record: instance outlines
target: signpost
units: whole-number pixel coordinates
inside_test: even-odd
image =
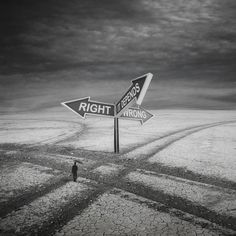
[[[141,125],[154,116],[143,108],[137,108],[131,107],[135,102],[139,107],[142,102],[147,90],[153,76],[151,73],[148,73],[135,79],[131,81],[131,85],[127,91],[122,97],[116,104],[103,103],[95,101],[90,100],[90,97],[87,97],[60,103],[71,110],[77,114],[81,117],[84,118],[88,115],[105,116],[114,118],[114,152],[119,154],[119,118],[125,119],[136,120],[141,121]]]
[[[144,109],[140,107],[138,108],[133,108],[131,107],[127,109],[120,117],[120,118],[132,120],[137,120],[141,122],[141,124],[145,123],[147,121],[151,118],[153,117],[153,115]]]

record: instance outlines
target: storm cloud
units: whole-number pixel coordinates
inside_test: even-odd
[[[155,75],[152,84],[152,89],[146,99],[146,105],[151,108],[180,107],[226,109],[235,108],[235,78],[236,46],[235,42],[236,34],[236,2],[232,0],[221,1],[217,0],[161,0],[157,1],[147,0],[114,1],[108,0],[75,0],[71,1],[53,0],[44,1],[26,0],[19,1],[13,0],[1,2],[1,19],[0,23],[1,31],[0,46],[1,94],[3,102],[8,103],[13,94],[20,99],[25,99],[24,103],[28,109],[27,101],[32,101],[33,97],[42,96],[44,101],[42,106],[56,103],[60,99],[73,98],[92,94],[97,98],[111,102],[115,102],[129,84],[129,80],[144,73],[151,72]],[[46,101],[45,94],[50,101]]]

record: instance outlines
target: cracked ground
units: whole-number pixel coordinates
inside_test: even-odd
[[[235,171],[233,164],[224,173],[224,166],[221,159],[213,160],[217,162],[216,171],[209,170],[205,171],[199,166],[204,161],[203,154],[199,155],[197,164],[184,167],[182,163],[194,157],[193,141],[203,146],[201,150],[209,150],[210,143],[213,136],[217,138],[218,146],[220,146],[220,140],[226,138],[217,136],[218,133],[222,134],[224,129],[227,134],[235,127],[235,120],[207,122],[179,128],[158,137],[153,138],[130,148],[120,154],[66,146],[65,143],[70,142],[80,134],[86,139],[83,126],[77,133],[73,133],[74,124],[70,123],[69,133],[64,133],[58,130],[55,137],[45,137],[32,143],[2,143],[0,147],[0,190],[0,235],[127,235],[236,235],[236,186],[233,171]],[[73,182],[70,171],[74,161],[79,161],[77,182]],[[174,151],[181,149],[184,145],[186,153],[181,156]],[[204,144],[200,142],[203,135],[207,138]],[[58,125],[54,122],[51,128],[56,129]],[[20,127],[12,127],[12,132],[17,128],[19,132]],[[187,151],[186,142],[191,150]],[[43,132],[42,127],[38,127],[35,132],[39,129]],[[2,128],[1,132],[6,132],[6,128]],[[46,127],[48,132],[51,127]],[[215,154],[218,149],[214,149]]]

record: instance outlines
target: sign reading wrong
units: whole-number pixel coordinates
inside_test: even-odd
[[[153,117],[153,115],[144,109],[140,107],[141,108],[131,108],[133,107],[129,108],[120,116],[120,118],[127,119],[135,120],[139,120],[141,123],[142,124],[149,120],[149,119]]]

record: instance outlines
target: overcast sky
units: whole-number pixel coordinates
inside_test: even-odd
[[[90,95],[94,99],[109,103],[117,101],[129,86],[130,80],[145,73],[150,72],[154,74],[153,80],[144,101],[144,106],[149,109],[174,108],[236,109],[236,103],[236,0],[230,0],[85,0],[44,0],[40,1],[32,0],[2,0],[0,7],[0,26],[1,30],[0,45],[0,94],[2,111],[34,110],[57,106],[60,102]]]

